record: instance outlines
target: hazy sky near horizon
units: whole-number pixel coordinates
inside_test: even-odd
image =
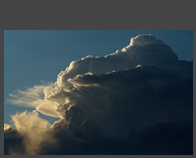
[[[4,33],[4,123],[10,124],[10,115],[14,115],[17,111],[22,112],[26,110],[30,111],[34,110],[32,108],[20,107],[6,103],[6,100],[9,99],[9,94],[19,90],[25,90],[35,85],[39,85],[40,83],[55,82],[60,71],[64,71],[69,65],[72,62],[88,55],[97,56],[104,56],[113,53],[117,50],[121,49],[129,44],[131,38],[141,34],[152,34],[158,39],[162,40],[165,44],[169,45],[176,54],[180,60],[193,60],[193,30],[5,30]],[[44,118],[48,120],[51,124],[57,119],[39,114]]]

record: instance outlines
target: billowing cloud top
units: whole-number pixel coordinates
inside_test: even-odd
[[[177,56],[169,46],[165,44],[160,40],[151,35],[140,35],[130,39],[130,44],[122,49],[115,52],[104,57],[96,57],[88,56],[76,61],[71,62],[65,71],[61,71],[55,83],[43,86],[36,86],[23,92],[19,91],[20,96],[17,94],[11,96],[13,99],[9,101],[17,104],[22,103],[26,106],[36,107],[36,110],[46,115],[62,118],[48,129],[40,132],[43,137],[51,137],[53,141],[44,138],[39,140],[39,146],[36,151],[26,150],[25,153],[50,154],[184,154],[188,154],[192,153],[191,135],[192,131],[192,87],[193,73],[192,62],[178,60]],[[29,118],[29,114],[26,113],[19,115],[23,118]],[[44,98],[40,98],[40,91],[44,93]],[[45,125],[48,123],[42,120],[41,122]],[[5,129],[11,129],[7,124]],[[20,118],[17,114],[16,121]],[[20,127],[16,130],[20,133]],[[31,102],[28,104],[28,97]],[[71,142],[74,147],[70,147]],[[32,115],[37,118],[36,114]],[[178,129],[183,132],[179,133]],[[27,96],[31,93],[31,97]],[[101,143],[105,142],[105,146]]]
[[[140,64],[146,66],[154,66],[162,68],[175,68],[178,59],[176,55],[171,49],[170,47],[164,44],[161,40],[157,40],[154,36],[150,35],[141,35],[131,38],[131,41],[129,45],[120,50],[117,50],[115,53],[107,55],[104,57],[96,57],[88,56],[77,61],[73,61],[66,70],[61,72],[58,76],[56,84],[61,87],[64,86],[69,88],[69,86],[65,84],[68,78],[72,78],[79,74],[81,75],[90,72],[94,74],[103,74],[109,72],[116,71],[120,71],[126,69],[130,69]]]

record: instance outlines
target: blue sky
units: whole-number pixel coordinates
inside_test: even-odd
[[[190,30],[147,30],[149,31],[141,30],[55,30],[5,30],[4,33],[4,123],[10,124],[10,115],[14,115],[17,111],[21,112],[25,110],[32,111],[33,108],[20,107],[6,103],[5,101],[9,98],[9,94],[18,90],[24,90],[33,86],[38,85],[43,81],[46,83],[50,81],[55,82],[58,74],[69,66],[70,62],[74,60],[77,60],[88,55],[97,56],[104,56],[108,54],[114,53],[117,49],[121,49],[129,44],[130,38],[140,34],[152,34],[157,38],[162,40],[165,44],[169,45],[178,56],[180,60],[187,60],[189,61],[193,59],[193,32]],[[52,123],[57,119],[40,114],[40,116],[48,120]]]

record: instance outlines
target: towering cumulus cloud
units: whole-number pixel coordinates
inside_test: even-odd
[[[23,103],[23,106],[31,106],[35,107],[37,111],[47,115],[60,118],[61,119],[48,128],[48,122],[38,117],[38,113],[35,111],[29,114],[26,112],[12,116],[15,127],[11,125],[5,125],[4,129],[5,137],[5,154],[72,154],[76,155],[87,154],[115,155],[120,154],[124,155],[137,154],[141,155],[154,154],[192,154],[193,140],[193,62],[178,60],[177,56],[170,47],[151,35],[140,35],[130,39],[130,44],[122,49],[115,52],[104,57],[96,57],[88,56],[76,61],[71,62],[65,71],[61,71],[55,83],[43,86],[36,86],[25,91],[20,91],[16,94],[11,94],[10,103],[19,104]],[[36,97],[30,97],[30,103],[28,103],[28,93]],[[40,90],[44,94],[44,98],[41,97]],[[28,124],[23,119],[32,121]]]

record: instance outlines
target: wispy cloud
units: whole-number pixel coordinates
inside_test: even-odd
[[[42,97],[44,93],[43,92],[43,91],[45,87],[44,85],[37,85],[24,91],[19,90],[14,94],[12,93],[8,95],[13,99],[8,99],[7,102],[8,103],[20,106],[31,107],[37,107],[39,103],[43,98]]]
[[[47,83],[49,84],[37,85],[31,88],[29,88],[23,91],[19,90],[15,93],[11,93],[9,96],[12,98],[10,100],[9,98],[6,102],[11,104],[19,106],[28,107],[36,108],[37,111],[41,112],[46,115],[53,117],[59,117],[59,116],[56,112],[56,111],[58,104],[49,100],[45,100],[44,97],[44,89],[47,89],[47,87],[52,85],[51,83]],[[46,107],[48,108],[45,108]]]

